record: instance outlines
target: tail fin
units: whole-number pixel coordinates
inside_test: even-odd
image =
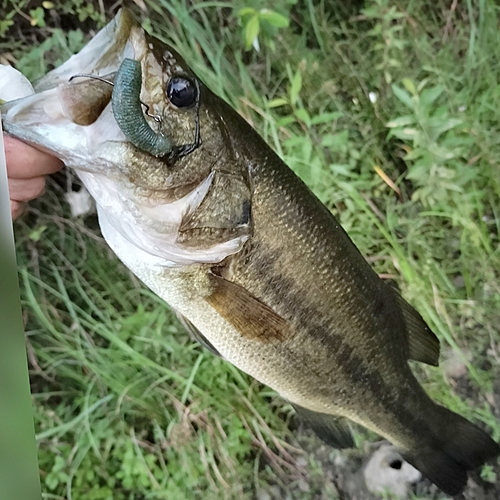
[[[447,494],[453,496],[462,492],[467,484],[468,471],[477,468],[500,454],[500,446],[496,443],[482,430],[462,417],[436,404],[438,414],[435,419],[436,422],[443,422],[438,430],[434,435],[434,439],[430,438],[419,448],[403,454],[404,458]]]

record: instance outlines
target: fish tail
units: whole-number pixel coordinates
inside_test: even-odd
[[[441,489],[445,493],[453,496],[462,492],[467,484],[468,472],[482,465],[500,454],[500,446],[491,439],[486,432],[459,415],[435,404],[436,413],[434,421],[438,424],[437,432],[420,447],[403,454],[404,458]]]

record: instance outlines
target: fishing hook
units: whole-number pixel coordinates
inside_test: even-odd
[[[69,82],[76,78],[88,78],[97,80],[112,86],[115,86],[114,82],[111,81],[97,75],[89,74],[85,74],[76,74],[70,77],[68,81]],[[145,108],[145,114],[152,119],[158,123],[162,122],[161,116],[152,114],[148,111],[151,109],[149,105],[142,101],[140,101]]]

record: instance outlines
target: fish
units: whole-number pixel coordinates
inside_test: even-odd
[[[500,446],[481,428],[430,399],[407,363],[412,360],[438,366],[440,343],[419,313],[393,288],[380,279],[330,211],[234,109],[208,89],[176,50],[146,33],[124,9],[77,54],[42,78],[34,87],[34,94],[1,105],[3,127],[9,134],[57,157],[76,172],[95,200],[102,235],[121,261],[149,288],[168,303],[194,338],[215,354],[275,390],[294,406],[299,415],[326,443],[343,449],[354,446],[350,423],[359,424],[390,441],[408,462],[446,493],[454,496],[465,489],[469,472],[500,455]]]

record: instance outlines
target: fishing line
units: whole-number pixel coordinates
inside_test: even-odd
[[[76,78],[88,78],[97,80],[112,86],[115,87],[114,82],[111,81],[97,75],[87,74],[76,74],[70,77],[68,81],[69,82]],[[158,123],[162,123],[162,118],[158,115],[154,115],[149,112],[150,106],[141,100],[141,104],[145,107],[145,114],[154,120]]]
[[[173,145],[169,151],[165,151],[165,154],[155,154],[155,156],[166,156],[171,160],[176,160],[189,155],[197,149],[201,144],[200,120],[199,116],[200,102],[200,88],[198,79],[194,77],[194,82],[196,87],[195,110],[195,114],[194,118],[195,124],[195,134],[194,141],[189,144],[185,144],[178,146]],[[114,82],[100,76],[91,74],[80,73],[74,75],[69,78],[68,82],[70,82],[76,78],[87,78],[97,80],[117,88]],[[151,106],[141,100],[138,100],[145,109],[145,114],[159,124],[163,121],[161,116],[150,113]],[[142,144],[140,145],[135,144],[139,149],[148,150]],[[117,118],[115,113],[115,119]]]

